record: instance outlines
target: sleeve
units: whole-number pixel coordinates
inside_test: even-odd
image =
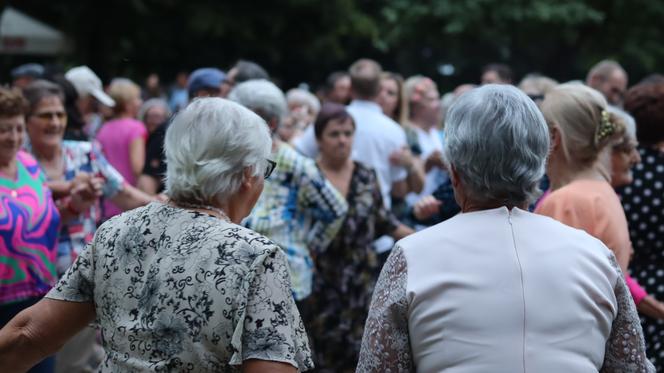
[[[642,288],[638,282],[629,275],[626,275],[625,278],[626,283],[635,304],[637,305],[648,295],[646,291]]]
[[[99,176],[103,178],[105,182],[102,191],[104,198],[110,198],[122,190],[125,182],[123,177],[107,160],[103,154],[100,143],[93,143],[90,155],[90,160],[95,171],[96,176]]]
[[[78,256],[74,263],[65,273],[54,287],[44,297],[52,299],[83,303],[94,301],[94,276],[95,264],[94,260],[95,246],[95,240],[92,240]]]
[[[603,366],[600,372],[607,373],[655,372],[655,368],[646,356],[645,344],[642,330],[635,305],[631,297],[622,273],[614,255],[610,256],[611,263],[617,274],[617,282],[614,289],[618,307],[616,317],[613,322],[611,332],[606,347]]]
[[[310,158],[315,158],[318,154],[318,148],[317,143],[315,138],[314,127],[313,125],[309,125],[301,136],[295,139],[293,143],[296,150],[303,155]]]
[[[390,182],[392,183],[405,180],[408,176],[408,172],[405,167],[390,165],[390,178],[391,178]],[[399,127],[399,144],[400,144],[399,148],[408,147],[408,143],[405,131]],[[386,162],[390,162],[387,159]]]
[[[312,252],[319,252],[324,250],[335,237],[342,225],[348,210],[348,205],[345,199],[324,176],[312,160],[305,159],[301,167],[303,167],[300,179],[301,183],[300,187],[301,195],[299,202],[299,207],[312,215],[313,221],[308,233],[307,245]]]
[[[371,188],[374,204],[376,211],[376,224],[375,222],[376,237],[380,237],[384,235],[388,235],[395,231],[400,224],[401,224],[394,213],[384,205],[382,195],[378,181],[373,170],[371,172],[373,177],[371,181],[372,185]]]
[[[291,287],[287,261],[281,249],[275,248],[270,254],[266,255],[262,261],[257,264],[244,284],[247,296],[246,302],[240,302],[240,317],[232,338],[232,345],[235,352],[231,358],[230,364],[239,365],[246,359],[258,359],[288,363],[303,371],[313,369],[313,362],[306,332],[298,310],[291,294]]]
[[[401,248],[397,245],[392,251],[380,274],[374,293],[364,331],[357,372],[414,372],[415,368],[410,346],[408,326],[408,302],[406,290],[407,282],[407,263]]]
[[[142,140],[146,141],[148,137],[148,133],[146,128],[144,124],[141,122],[136,122],[135,125],[129,135],[128,143],[130,143],[139,138],[144,139]]]

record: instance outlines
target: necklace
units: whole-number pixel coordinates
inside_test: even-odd
[[[178,206],[191,209],[210,210],[208,211],[214,212],[221,216],[216,216],[224,221],[231,222],[231,221],[227,214],[221,209],[210,205],[194,204],[183,202],[179,202],[171,201]]]

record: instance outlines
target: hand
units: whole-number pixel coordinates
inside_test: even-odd
[[[413,214],[417,220],[423,221],[428,219],[440,211],[440,206],[442,205],[442,201],[436,199],[432,196],[425,196],[416,203],[413,208]]]
[[[81,213],[89,209],[97,200],[102,194],[102,190],[104,183],[104,179],[85,173],[79,173],[72,181],[72,186],[70,190],[70,201],[68,202],[71,209],[77,212]]]
[[[437,150],[436,150],[430,154],[427,158],[425,162],[425,168],[427,171],[435,167],[445,170],[446,168],[441,151]]]
[[[412,166],[414,160],[414,156],[408,147],[406,145],[400,149],[390,154],[389,159],[390,163],[395,166],[399,166],[404,167],[410,169]]]
[[[166,194],[162,193],[161,193],[154,196],[155,197],[155,201],[161,202],[165,203],[169,201],[169,198]]]

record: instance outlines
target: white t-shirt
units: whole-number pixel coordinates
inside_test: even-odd
[[[412,192],[407,195],[406,200],[408,205],[412,206],[421,198],[425,196],[430,195],[444,182],[448,179],[447,172],[441,169],[436,167],[427,172],[423,189],[420,194]],[[413,125],[414,130],[416,131],[419,144],[422,152],[420,157],[424,162],[433,152],[437,151],[442,152],[442,144],[438,130],[433,128],[427,131]]]

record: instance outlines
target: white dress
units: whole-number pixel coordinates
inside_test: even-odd
[[[374,294],[362,344],[358,372],[445,372],[452,373],[509,372],[654,372],[652,365],[647,361],[639,319],[614,256],[601,242],[582,231],[571,228],[552,219],[515,209],[502,208],[462,214],[398,242],[381,274]]]

